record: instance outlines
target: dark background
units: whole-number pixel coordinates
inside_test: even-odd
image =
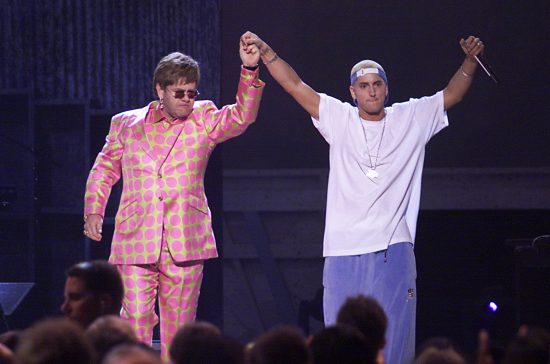
[[[463,102],[448,112],[451,126],[429,144],[426,162],[426,167],[550,166],[549,125],[548,118],[550,103],[546,102],[550,71],[547,62],[550,51],[550,2],[542,0],[524,1],[344,1],[274,1],[267,6],[264,2],[236,1],[223,2],[222,23],[222,76],[222,96],[224,101],[231,101],[239,59],[232,56],[238,38],[246,29],[255,32],[295,69],[302,79],[314,89],[349,102],[349,75],[352,65],[363,59],[374,59],[384,67],[388,76],[391,103],[432,94],[444,87],[464,59],[458,43],[461,37],[476,35],[486,43],[485,57],[500,77],[502,84],[496,86],[479,68],[473,87]],[[312,126],[308,116],[264,71],[262,77],[268,82],[258,123],[245,135],[224,145],[224,167],[229,168],[307,168],[328,167],[328,146]],[[245,153],[247,158],[237,158]]]
[[[349,101],[348,82],[350,68],[358,61],[370,57],[383,65],[389,77],[390,103],[428,95],[443,88],[464,58],[458,40],[473,33],[486,43],[486,58],[503,82],[497,86],[479,69],[472,89],[463,102],[449,112],[450,126],[429,143],[426,161],[427,168],[550,167],[548,82],[550,78],[550,2],[542,0],[516,1],[281,1],[174,1],[66,1],[0,0],[0,193],[5,204],[0,210],[0,282],[35,281],[35,286],[8,321],[12,328],[26,327],[36,319],[57,313],[62,297],[65,268],[83,259],[108,257],[108,244],[91,244],[81,237],[83,189],[87,173],[107,134],[110,117],[119,111],[142,106],[152,99],[150,80],[159,58],[176,49],[192,55],[202,66],[201,95],[220,105],[233,102],[240,63],[237,50],[239,36],[248,29],[258,34],[316,90]],[[418,340],[435,335],[447,335],[471,347],[479,326],[492,327],[496,336],[507,337],[516,329],[516,257],[504,241],[513,237],[530,239],[549,232],[550,205],[543,209],[424,211],[420,212],[416,251],[419,277]],[[309,121],[309,116],[279,87],[262,66],[261,77],[267,83],[258,120],[243,136],[227,142],[214,153],[207,174],[207,189],[219,245],[224,244],[221,223],[223,192],[222,171],[229,170],[328,168],[328,146]],[[222,326],[222,259],[208,262],[199,315]],[[489,316],[483,309],[487,299],[498,299],[503,308],[497,315]],[[105,229],[110,234],[118,192],[114,190]],[[539,284],[540,272],[530,276],[529,282]]]

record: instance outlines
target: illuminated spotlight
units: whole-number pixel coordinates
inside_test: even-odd
[[[494,313],[495,312],[498,310],[498,306],[495,302],[491,301],[492,302],[489,302],[487,306],[489,310],[490,311]]]

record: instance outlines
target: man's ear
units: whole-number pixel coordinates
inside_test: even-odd
[[[159,83],[157,83],[155,87],[157,94],[157,95],[159,99],[163,99],[164,95],[164,91]]]
[[[112,297],[109,295],[105,293],[104,293],[99,296],[99,301],[100,309],[102,313],[108,312],[111,310],[112,304]]]
[[[353,100],[356,100],[355,92],[353,87],[351,84],[349,87],[350,94]]]
[[[350,94],[354,104],[355,105],[357,106],[357,100],[355,95],[355,91],[352,85],[350,85],[349,88]]]

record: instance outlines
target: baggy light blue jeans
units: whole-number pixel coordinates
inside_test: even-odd
[[[360,255],[327,257],[325,259],[323,278],[324,292],[323,302],[325,327],[335,324],[339,309],[348,297],[356,296],[360,294],[373,297],[380,303],[388,318],[388,328],[386,334],[385,358],[387,364],[408,364],[413,362],[415,349],[416,299],[416,266],[413,245],[409,243],[391,244],[387,250]]]

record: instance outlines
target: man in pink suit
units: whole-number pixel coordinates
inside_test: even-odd
[[[161,352],[164,359],[168,359],[168,348],[177,329],[185,323],[195,319],[205,259],[217,257],[216,244],[211,225],[211,216],[204,190],[204,175],[210,155],[217,144],[240,134],[256,119],[264,84],[258,77],[259,52],[241,45],[239,52],[242,64],[235,104],[225,106],[220,109],[211,101],[196,101],[198,84],[200,79],[199,66],[191,57],[180,53],[172,53],[161,59],[154,73],[153,82],[154,91],[159,99],[140,109],[123,112],[113,117],[105,145],[97,157],[87,180],[85,199],[84,234],[95,241],[101,240],[103,216],[112,186],[123,176],[123,190],[116,218],[109,262],[116,265],[123,279],[125,292],[121,316],[132,324],[139,338],[151,344],[153,327],[160,321],[154,311],[156,297],[158,292],[161,330]]]

